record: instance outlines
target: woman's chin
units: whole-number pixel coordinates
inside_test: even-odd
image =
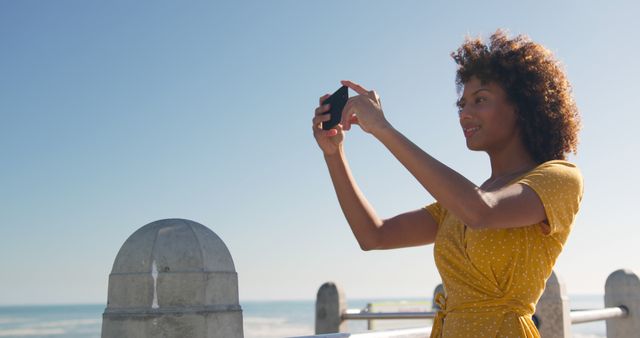
[[[476,151],[483,150],[476,144],[475,144],[468,139],[467,138],[466,145],[469,150]]]

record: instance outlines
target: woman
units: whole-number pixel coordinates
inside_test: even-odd
[[[362,250],[378,250],[407,247],[434,243],[434,258],[447,295],[438,294],[435,301],[442,307],[434,321],[431,337],[540,337],[532,319],[536,304],[543,292],[547,280],[569,234],[582,197],[582,178],[577,166],[565,161],[567,152],[576,152],[579,115],[572,98],[570,85],[559,63],[546,48],[521,35],[511,39],[499,29],[491,36],[489,45],[478,39],[468,39],[452,56],[458,66],[456,77],[458,93],[463,90],[458,102],[460,124],[469,149],[488,153],[491,166],[491,176],[479,186],[430,156],[393,128],[384,115],[378,94],[350,81],[341,82],[359,94],[349,99],[343,111],[343,121],[334,129],[323,131],[319,125],[329,117],[323,114],[329,107],[320,105],[315,111],[313,126],[314,135],[324,155],[343,212]],[[350,172],[343,149],[344,134],[354,124],[381,141],[437,201],[424,207],[387,219],[381,220],[358,188]]]

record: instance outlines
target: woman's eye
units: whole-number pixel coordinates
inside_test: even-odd
[[[486,98],[484,97],[480,97],[476,98],[476,103],[486,102],[484,101],[486,101]]]

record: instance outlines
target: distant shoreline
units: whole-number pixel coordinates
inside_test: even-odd
[[[62,307],[87,306],[106,306],[106,302],[90,302],[86,303],[34,303],[12,304],[0,304],[0,308],[19,307],[47,307],[58,306]],[[431,300],[431,297],[426,298],[422,297],[408,297],[404,298],[398,297],[399,298],[389,297],[375,297],[370,298],[347,298],[348,302],[352,301],[356,303],[365,302],[396,301],[400,301]],[[240,300],[240,304],[245,303],[296,303],[315,302],[315,298],[308,299],[293,299],[289,300],[285,299],[277,300],[273,300],[269,299],[265,300],[258,300],[252,299]],[[584,293],[578,293],[574,294],[568,294],[569,300],[576,298],[591,298],[600,297],[604,298],[604,293],[599,294],[595,293],[594,294]]]

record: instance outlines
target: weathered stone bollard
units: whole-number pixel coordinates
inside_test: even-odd
[[[157,337],[200,337],[243,338],[242,312],[238,299],[238,279],[232,258],[224,242],[210,229],[196,222],[182,219],[166,219],[150,223],[140,228],[127,239],[118,253],[109,278],[108,301],[103,317],[102,338]]]
[[[571,321],[569,305],[569,299],[567,295],[564,282],[553,270],[551,276],[547,279],[545,289],[536,306],[536,311],[534,315],[538,330],[542,337],[572,337],[571,330]]]
[[[628,316],[625,318],[606,319],[606,332],[608,338],[616,338],[637,337],[640,333],[640,280],[637,274],[631,270],[625,269],[619,269],[610,274],[605,283],[605,308],[612,307],[616,307],[624,305],[628,311]]]
[[[342,320],[342,315],[347,309],[346,297],[341,287],[331,282],[327,282],[322,285],[318,291],[316,301],[315,334],[320,334],[346,332],[347,322]]]

